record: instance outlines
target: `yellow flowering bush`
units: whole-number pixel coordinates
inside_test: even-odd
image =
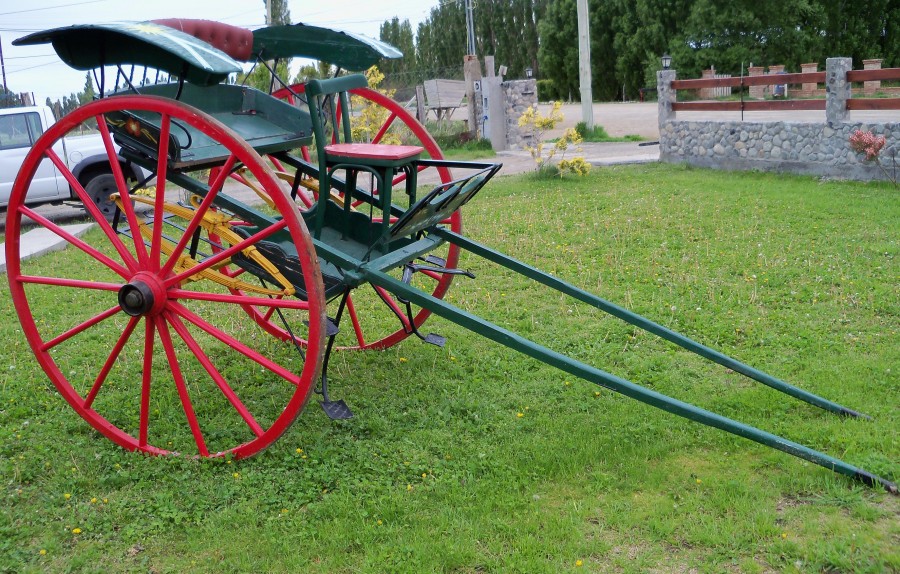
[[[352,137],[354,141],[363,142],[371,142],[388,118],[390,112],[385,108],[373,102],[357,96],[351,96],[351,107],[354,114],[351,123]],[[377,88],[386,77],[375,65],[364,72],[370,88],[384,95],[389,98],[393,98],[395,90]],[[381,138],[380,143],[398,145],[402,143],[398,135],[390,131]]]
[[[582,156],[566,159],[565,155],[570,148],[577,152],[581,152],[580,144],[584,141],[581,135],[573,128],[569,128],[552,145],[546,146],[543,140],[546,132],[552,129],[564,119],[561,109],[561,102],[556,101],[551,109],[549,115],[545,116],[538,111],[537,106],[529,107],[519,118],[518,125],[527,131],[531,137],[532,144],[524,147],[530,153],[536,164],[536,171],[540,173],[545,171],[550,163],[558,156],[555,166],[555,173],[561,176],[568,172],[581,176],[587,174],[591,167]]]

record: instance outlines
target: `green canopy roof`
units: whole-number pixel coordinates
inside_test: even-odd
[[[265,27],[254,31],[254,53],[266,60],[295,57],[304,57],[327,62],[351,71],[359,71],[367,69],[384,58],[391,59],[400,58],[404,55],[393,46],[377,40],[349,32],[301,24]]]
[[[192,83],[200,85],[211,85],[219,83],[231,73],[242,71],[240,64],[221,51],[198,39],[169,27],[149,22],[119,23],[77,25],[37,32],[15,40],[13,45],[30,45],[50,43],[61,59],[75,70],[87,70],[106,65],[133,64],[158,69],[183,78]]]

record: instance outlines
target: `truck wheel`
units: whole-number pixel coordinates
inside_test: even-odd
[[[87,194],[107,220],[112,220],[116,211],[116,203],[110,199],[111,195],[118,192],[116,184],[115,177],[110,173],[101,173],[90,179],[85,186],[85,190]]]

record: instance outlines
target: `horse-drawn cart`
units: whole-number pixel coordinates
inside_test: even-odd
[[[849,464],[790,441],[665,396],[555,352],[452,305],[443,299],[454,277],[471,274],[459,267],[460,252],[479,256],[619,318],[780,391],[840,415],[864,416],[757,370],[464,236],[460,211],[497,172],[500,165],[445,161],[429,134],[398,105],[367,87],[365,75],[349,73],[296,86],[274,78],[270,94],[225,81],[245,63],[299,56],[323,59],[343,70],[359,71],[399,52],[380,42],[312,26],[279,26],[250,31],[207,21],[170,20],[133,24],[83,25],[40,32],[17,40],[18,44],[50,43],[65,62],[80,70],[96,69],[100,98],[73,111],[42,136],[30,153],[14,187],[7,220],[7,262],[11,293],[26,337],[44,371],[71,406],[97,430],[124,448],[150,453],[251,456],[270,444],[290,426],[315,390],[331,418],[352,416],[346,404],[328,397],[328,356],[338,348],[386,348],[411,335],[441,346],[443,338],[420,331],[432,313],[564,371],[669,412],[730,432],[816,463],[844,475],[896,491],[894,484]],[[109,221],[55,154],[52,144],[84,123],[100,132],[115,169],[114,217]],[[22,203],[39,162],[53,161],[85,204],[100,229],[80,240]],[[75,265],[52,268],[19,260],[18,236],[25,216],[60,236],[73,248]],[[353,126],[367,115],[358,110],[370,105],[383,110],[368,140],[355,140]],[[152,176],[128,188],[122,170],[136,164]],[[149,80],[161,71],[173,80],[161,83]],[[117,68],[116,80],[104,78],[106,67]]]

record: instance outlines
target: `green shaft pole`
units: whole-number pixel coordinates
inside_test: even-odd
[[[414,288],[384,273],[364,266],[359,269],[368,281],[433,312],[467,329],[568,373],[655,407],[677,415],[754,441],[809,461],[836,472],[871,485],[880,484],[893,493],[897,493],[897,485],[864,470],[799,444],[647,389],[631,382],[553,351]]]
[[[752,367],[630,311],[528,265],[455,233],[439,228],[435,233],[450,242],[466,250],[579,300],[671,342],[681,347],[779,391],[826,410],[845,416],[860,417],[870,419],[871,417],[806,391]]]

